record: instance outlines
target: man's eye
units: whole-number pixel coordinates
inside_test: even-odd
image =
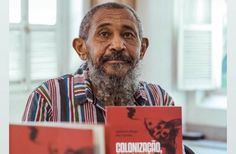
[[[100,36],[104,38],[108,38],[110,35],[110,33],[108,32],[103,32],[99,33]]]
[[[130,32],[125,32],[123,35],[123,37],[129,39],[134,37],[134,35]]]

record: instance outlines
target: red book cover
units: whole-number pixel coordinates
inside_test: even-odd
[[[106,107],[106,125],[107,123],[106,132],[106,153],[109,154],[182,154],[182,128],[181,107],[139,107],[135,106],[129,107],[119,107]]]
[[[9,128],[10,134],[10,154],[95,154],[94,150],[94,146],[93,133],[91,129],[80,129],[53,127],[44,126],[22,125],[14,124],[10,124]]]

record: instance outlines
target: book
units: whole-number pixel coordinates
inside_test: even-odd
[[[139,106],[121,107],[115,106],[117,107],[106,107],[106,153],[109,154],[182,154],[182,128],[181,107],[141,107]]]
[[[9,147],[10,154],[101,154],[105,153],[104,132],[104,125],[89,125],[57,123],[34,123],[15,124],[11,123],[9,126],[9,133],[10,131],[9,142],[10,142]]]

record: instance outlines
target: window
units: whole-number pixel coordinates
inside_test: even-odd
[[[60,51],[61,53],[60,47],[57,45],[60,44],[60,38],[61,34],[59,30],[58,11],[59,1],[55,0],[13,0],[9,1],[10,41],[10,71],[9,69],[10,87],[14,84],[14,90],[18,86],[22,88],[22,86],[26,88],[31,88],[32,84],[40,81],[58,76],[60,71],[58,66]]]
[[[27,100],[30,92],[42,83],[42,81],[57,77],[67,73],[74,73],[81,63],[78,56],[71,45],[74,38],[78,36],[79,25],[85,11],[90,1],[76,0],[65,1],[63,0],[9,0],[9,28],[10,33],[9,72],[10,98],[10,122],[20,122],[25,106]],[[83,6],[87,6],[84,9]]]
[[[227,26],[227,15],[226,0],[181,0],[181,6],[182,8],[180,20],[178,50],[178,85],[179,89],[192,92],[188,92],[188,101],[194,103],[189,106],[190,111],[189,116],[196,120],[195,114],[203,110],[207,110],[208,115],[212,110],[219,112],[222,117],[226,116],[222,110],[226,109],[227,105],[226,89],[227,89],[227,42],[226,38]],[[206,115],[202,114],[198,119],[204,118]]]
[[[178,85],[180,89],[185,90],[225,90],[226,88],[227,61],[226,42],[226,5],[224,0],[182,0],[182,6],[181,21],[179,33],[178,65],[180,69],[178,71]]]

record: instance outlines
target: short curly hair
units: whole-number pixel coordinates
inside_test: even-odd
[[[80,27],[79,33],[79,37],[85,40],[87,40],[90,26],[91,22],[91,20],[94,14],[100,9],[126,9],[130,11],[134,16],[137,22],[137,23],[139,34],[140,39],[142,39],[143,34],[141,21],[138,16],[136,12],[130,7],[126,5],[119,3],[111,2],[107,2],[109,3],[104,3],[96,6],[92,8],[92,9],[87,12],[82,21]]]

